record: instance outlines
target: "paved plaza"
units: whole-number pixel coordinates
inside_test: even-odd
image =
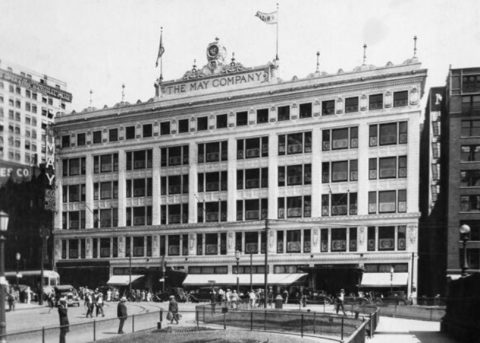
[[[367,342],[372,343],[460,343],[452,337],[440,333],[440,322],[435,322],[405,319],[386,317],[382,316],[374,337]],[[47,306],[42,307],[35,303],[30,305],[24,304],[17,304],[15,312],[7,312],[7,332],[12,333],[26,330],[39,329],[43,326],[50,327],[58,325],[58,313],[56,307],[49,315]],[[129,315],[157,311],[161,308],[168,309],[168,303],[151,303],[142,302],[138,303],[127,303]],[[178,306],[183,314],[180,326],[196,326],[194,311],[196,304],[185,303]],[[85,323],[93,320],[85,318],[83,305],[78,308],[69,308],[69,316],[71,324]],[[99,330],[96,339],[111,338],[115,333],[117,322],[113,322],[113,327],[108,330]],[[107,303],[105,308],[106,318],[116,318],[116,303]],[[83,337],[67,336],[69,343],[77,342],[79,343],[92,341],[90,333]],[[312,305],[307,307],[312,311],[324,312],[324,305]],[[290,310],[299,309],[299,305],[287,304],[284,309]],[[164,327],[169,325],[164,318],[163,325]],[[101,317],[93,319],[104,319]]]

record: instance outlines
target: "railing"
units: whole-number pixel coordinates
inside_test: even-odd
[[[340,316],[334,314],[305,311],[284,311],[256,308],[251,308],[245,300],[240,302],[214,303],[196,306],[196,322],[211,325],[218,325],[223,328],[234,327],[252,331],[265,331],[291,334],[295,335],[325,338],[333,341],[363,343],[367,335],[372,338],[379,321],[379,312],[377,308],[362,307],[356,308],[352,315]]]
[[[43,327],[40,329],[11,333],[0,336],[0,341],[17,342],[57,342],[60,337],[65,337],[68,342],[71,338],[75,341],[90,342],[108,338],[112,336],[111,331],[117,332],[119,320],[115,317],[110,319],[94,320],[85,323],[77,324],[70,324],[67,331],[62,326],[50,327]],[[126,333],[130,333],[157,328],[159,322],[162,322],[163,316],[163,310],[127,316],[123,330]]]

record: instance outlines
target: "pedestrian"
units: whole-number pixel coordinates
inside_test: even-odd
[[[94,299],[91,291],[89,291],[86,296],[85,303],[87,307],[87,312],[86,316],[88,319],[89,315],[92,319],[93,317]]]
[[[268,291],[267,294],[267,299],[268,299],[267,301],[270,308],[273,306],[273,302],[274,296],[273,288],[270,286]]]
[[[211,293],[210,291],[211,308],[211,314],[214,315],[215,313],[216,302],[217,302],[215,290],[212,289]]]
[[[31,287],[27,287],[25,293],[26,291],[26,300],[27,304],[30,304],[31,302],[32,292],[30,288]]]
[[[231,300],[232,294],[230,289],[227,289],[225,296],[226,303],[226,307],[231,308]]]
[[[177,325],[178,325],[179,314],[178,313],[178,304],[175,299],[175,296],[173,295],[170,296],[169,307],[169,316],[171,312],[171,320],[170,324],[173,324],[174,319],[175,320]]]
[[[231,300],[232,306],[233,309],[237,309],[238,308],[238,304],[239,298],[238,294],[235,289],[234,291],[233,289],[233,292],[231,296]]]
[[[60,325],[60,337],[59,342],[61,343],[65,343],[66,341],[66,335],[69,331],[69,327],[68,310],[66,302],[66,298],[62,297],[59,301],[58,309]]]
[[[251,308],[255,307],[256,297],[255,293],[252,288],[249,294],[249,296],[250,308]]]
[[[146,297],[147,302],[151,302],[152,300],[152,293],[149,291],[148,290]]]
[[[344,289],[341,289],[336,298],[336,314],[338,314],[341,307],[344,317],[346,314],[345,315],[344,304],[344,299],[345,293]]]
[[[102,292],[99,292],[97,289],[96,301],[95,306],[96,304],[96,316],[97,318],[100,312],[102,315],[102,317],[105,317],[104,311],[103,309],[104,301]]]
[[[284,304],[287,304],[288,302],[289,293],[288,292],[286,288],[285,290],[284,288],[283,293]]]
[[[127,299],[124,295],[118,304],[117,309],[117,316],[119,320],[119,323],[118,334],[124,334],[123,329],[124,323],[126,320],[128,315],[127,310],[126,303]]]
[[[112,300],[112,293],[111,289],[108,289],[107,292],[107,297],[106,301],[111,302]]]
[[[9,311],[15,311],[15,296],[13,290],[13,288],[11,288],[10,291],[7,296],[7,299],[9,307]]]
[[[47,301],[48,301],[49,308],[49,312],[50,314],[53,309],[55,300],[55,295],[53,291],[49,294]]]

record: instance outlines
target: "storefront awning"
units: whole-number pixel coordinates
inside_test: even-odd
[[[236,285],[237,281],[237,274],[189,274],[183,282],[183,286],[210,286],[213,284],[208,281],[215,281],[214,285]],[[290,285],[297,282],[302,282],[308,274],[304,273],[300,274],[268,274],[268,285]],[[252,285],[264,285],[264,274],[252,274]],[[239,281],[239,285],[250,285],[250,274],[238,274]]]
[[[393,280],[390,273],[364,273],[362,277],[361,287],[386,287],[395,286],[393,287],[402,286],[406,286],[408,281],[408,273],[393,273]]]
[[[130,283],[130,276],[128,275],[113,275],[109,280],[107,283],[108,285],[117,286],[128,286]],[[131,275],[131,281],[132,283],[137,280],[143,277],[143,275]]]
[[[450,278],[452,280],[456,280],[462,277],[460,274],[449,274],[448,273],[447,278]]]

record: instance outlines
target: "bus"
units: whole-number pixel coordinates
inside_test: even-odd
[[[19,283],[22,292],[27,285],[35,293],[37,293],[41,290],[39,290],[41,274],[41,270],[24,270],[19,272],[18,285]],[[43,289],[44,299],[52,292],[54,287],[60,285],[60,277],[58,273],[54,271],[50,270],[43,270]],[[5,277],[11,287],[17,284],[17,272],[6,272]]]

